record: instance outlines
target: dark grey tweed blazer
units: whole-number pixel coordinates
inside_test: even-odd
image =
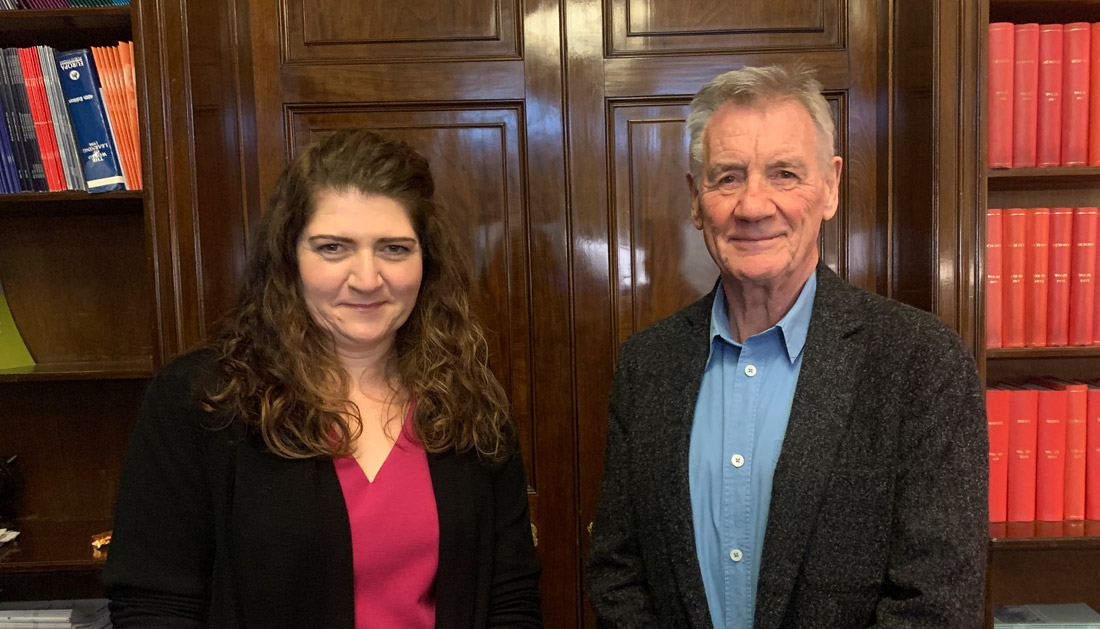
[[[755,628],[786,627],[979,627],[982,621],[987,535],[987,439],[983,395],[973,360],[957,335],[929,314],[853,287],[819,264],[818,286],[789,424],[775,472],[756,601]],[[712,294],[631,337],[623,345],[611,396],[605,470],[589,565],[590,594],[602,627],[712,628],[694,542],[688,475],[688,454],[694,407],[707,355]]]

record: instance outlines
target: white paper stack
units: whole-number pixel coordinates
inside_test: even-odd
[[[111,627],[106,599],[89,599],[85,600],[65,600],[13,602],[0,604],[0,629],[103,629]]]
[[[998,606],[994,607],[994,628],[1001,629],[1100,629],[1100,614],[1085,604],[1049,604]]]

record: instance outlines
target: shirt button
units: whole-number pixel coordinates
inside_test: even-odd
[[[757,371],[756,367],[750,364],[745,367],[744,372],[747,376],[751,377],[756,375]]]
[[[744,462],[744,457],[739,454],[734,454],[731,459],[731,462],[734,467],[739,468],[743,466]]]
[[[732,561],[737,562],[741,561],[742,557],[742,551],[738,549],[734,549],[730,551],[730,557]]]

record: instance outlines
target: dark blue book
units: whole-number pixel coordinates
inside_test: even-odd
[[[34,191],[34,184],[28,159],[25,153],[22,126],[18,113],[15,109],[11,85],[3,55],[4,51],[0,50],[0,101],[4,108],[4,121],[11,142],[14,154],[20,191]]]
[[[42,157],[30,106],[29,97],[26,90],[24,77],[16,48],[4,48],[2,56],[6,64],[14,102],[14,108],[21,123],[24,142],[24,150],[30,169],[30,173],[33,180],[33,191],[49,191],[44,163]]]
[[[16,193],[21,191],[13,148],[5,119],[6,111],[3,106],[4,102],[0,101],[0,181],[3,193]]]
[[[89,192],[100,192],[125,189],[125,182],[116,146],[111,132],[98,77],[89,49],[80,49],[56,54],[58,74],[69,111],[81,156],[83,170]]]

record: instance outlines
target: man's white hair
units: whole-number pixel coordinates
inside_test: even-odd
[[[689,135],[690,173],[696,181],[701,182],[704,152],[703,139],[705,128],[712,115],[726,103],[747,107],[772,102],[794,101],[802,105],[808,112],[816,128],[819,166],[823,169],[835,154],[834,144],[835,128],[828,103],[821,94],[822,86],[815,78],[812,70],[802,63],[791,66],[774,65],[759,67],[746,67],[719,75],[698,91],[691,102],[686,124]]]

